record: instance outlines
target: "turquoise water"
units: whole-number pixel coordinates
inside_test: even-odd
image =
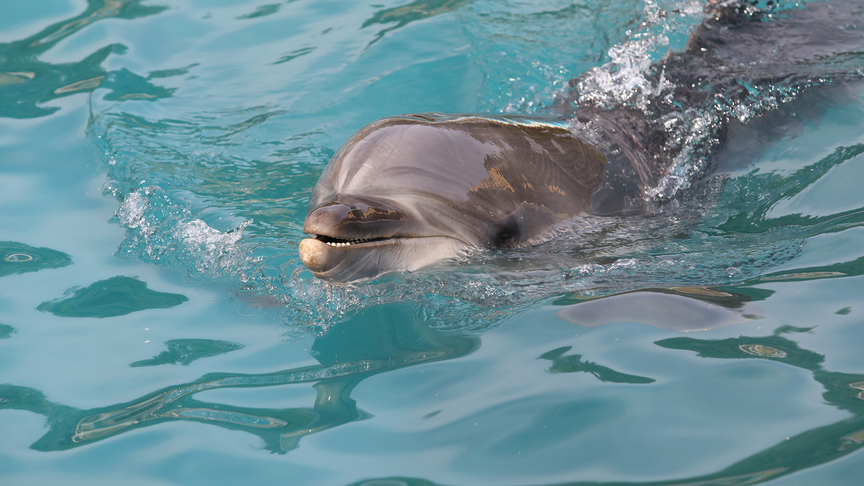
[[[683,200],[691,209],[633,221],[614,221],[576,253],[568,240],[546,252],[479,255],[476,261],[345,286],[321,283],[301,267],[296,253],[310,190],[330,156],[353,131],[381,116],[421,111],[542,114],[575,75],[614,60],[654,61],[670,48],[680,48],[699,19],[699,4],[667,2],[660,6],[680,13],[640,28],[652,9],[641,2],[489,1],[340,2],[120,1],[9,3],[0,16],[0,363],[0,476],[5,484],[283,484],[372,485],[731,484],[852,484],[864,467],[864,365],[861,355],[864,196],[857,187],[864,174],[864,103],[855,99],[832,107],[721,183],[705,185]],[[618,301],[608,300],[606,324],[586,328],[583,300],[642,288],[673,288],[687,296],[710,290],[725,309],[712,330],[683,333],[662,327],[672,301],[655,291],[656,317],[633,316]]]

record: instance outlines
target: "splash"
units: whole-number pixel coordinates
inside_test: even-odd
[[[748,123],[793,101],[817,86],[829,85],[860,76],[846,59],[845,49],[856,51],[861,43],[854,32],[845,37],[807,41],[800,45],[780,43],[772,50],[765,50],[764,37],[783,38],[784,33],[793,37],[799,34],[785,32],[780,22],[788,10],[802,8],[804,2],[752,2],[710,1],[703,14],[702,2],[681,2],[662,5],[650,0],[645,2],[644,19],[637,28],[626,31],[627,40],[608,49],[609,61],[584,73],[574,81],[575,87],[570,99],[578,106],[591,106],[610,111],[625,109],[640,113],[663,141],[657,150],[669,159],[668,173],[647,191],[647,204],[661,205],[678,197],[715,167],[713,156],[718,150],[730,120]],[[728,26],[720,19],[735,18],[730,24],[768,25],[761,37],[740,39],[730,43],[726,37],[740,33],[724,33]],[[830,19],[805,16],[802,21],[815,28],[825,28]],[[574,119],[571,123],[580,134],[589,130]],[[748,36],[757,30],[745,27],[739,32]],[[718,22],[706,27],[712,17]]]
[[[577,104],[591,104],[610,109],[626,104],[647,112],[653,99],[669,92],[674,85],[661,74],[655,78],[649,75],[651,66],[671,49],[681,50],[684,46],[682,42],[702,18],[702,2],[696,1],[677,2],[663,8],[653,0],[646,0],[643,9],[644,19],[637,28],[625,31],[627,39],[622,43],[611,47],[608,52],[609,61],[603,65],[590,69],[578,78],[576,85],[578,93]]]
[[[229,275],[237,277],[241,283],[249,279],[245,273],[256,265],[249,246],[238,244],[249,222],[243,222],[237,229],[223,233],[209,226],[203,221],[193,216],[190,211],[156,185],[127,194],[116,215],[118,223],[127,229],[127,237],[118,251],[121,256],[137,258],[154,263],[166,263],[175,266],[185,267],[189,277],[204,275],[213,277]]]

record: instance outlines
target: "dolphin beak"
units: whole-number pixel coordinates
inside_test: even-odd
[[[405,232],[407,219],[405,214],[386,202],[347,195],[337,195],[335,198],[312,209],[304,220],[303,231],[313,237],[301,240],[298,250],[302,263],[316,275],[320,277],[347,265],[362,256],[353,250],[382,244],[393,237]]]
[[[303,231],[308,234],[323,236],[330,239],[342,242],[349,242],[357,240],[388,238],[405,231],[407,218],[403,212],[388,203],[371,199],[339,195],[336,199],[318,206],[309,212],[304,222]]]
[[[322,234],[330,235],[350,213],[352,208],[343,204],[329,204],[320,206],[311,211],[304,220],[303,229],[304,233],[316,235]]]
[[[303,231],[312,236],[299,242],[298,252],[302,263],[318,278],[347,281],[374,277],[381,274],[396,271],[412,271],[443,259],[458,257],[467,244],[458,239],[424,230],[406,213],[390,202],[340,194],[311,210],[304,222]]]
[[[312,236],[300,242],[298,250],[301,261],[317,278],[347,281],[369,278],[396,271],[412,271],[444,259],[459,257],[467,244],[458,239],[417,229],[418,225],[407,214],[388,202],[343,195],[338,195],[331,200],[312,209],[304,222],[303,231]]]
[[[349,218],[354,208],[345,204],[331,203],[316,208],[309,213],[304,221],[303,231],[314,236],[301,240],[298,250],[301,262],[315,274],[322,274],[336,267],[342,258],[337,248],[347,243],[348,235],[342,226],[343,222],[353,218]],[[318,235],[322,235],[322,239],[318,239]]]

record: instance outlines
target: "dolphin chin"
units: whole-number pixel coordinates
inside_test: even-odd
[[[300,260],[317,278],[347,281],[374,278],[384,273],[399,272],[410,272],[439,261],[457,258],[463,254],[467,246],[459,240],[447,237],[388,238],[370,241],[355,241],[335,240],[318,236],[301,240],[299,247]]]

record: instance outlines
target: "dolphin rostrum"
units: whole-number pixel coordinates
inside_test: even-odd
[[[300,258],[316,277],[345,281],[374,277],[389,272],[412,271],[442,260],[457,257],[472,249],[505,249],[534,244],[548,236],[551,228],[581,215],[623,215],[646,212],[652,203],[649,195],[669,182],[669,170],[679,155],[705,159],[704,167],[723,158],[712,155],[743,117],[733,109],[760,90],[768,95],[751,103],[750,122],[815,85],[836,84],[851,78],[860,79],[860,63],[849,61],[847,53],[864,52],[864,37],[858,25],[864,25],[861,0],[820,2],[809,5],[807,10],[784,10],[782,16],[771,17],[747,3],[709,1],[706,18],[691,36],[687,49],[667,56],[642,74],[657,88],[639,107],[626,103],[611,107],[579,100],[577,92],[561,104],[571,107],[562,120],[493,116],[418,114],[385,118],[359,129],[335,154],[313,190],[302,231],[312,236],[299,243]],[[713,114],[713,126],[702,130],[703,140],[688,147],[680,141],[700,129],[690,116],[693,112]],[[779,82],[791,94],[784,99],[783,91],[771,91]],[[580,86],[580,78],[570,84]]]

